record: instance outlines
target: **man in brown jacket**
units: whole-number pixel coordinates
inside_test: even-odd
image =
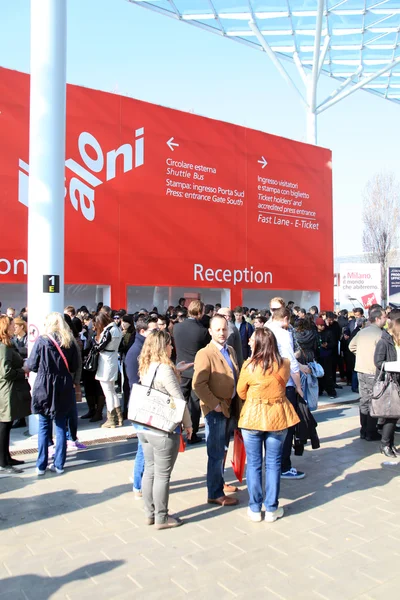
[[[231,347],[226,345],[228,334],[228,327],[223,315],[215,315],[210,322],[210,333],[212,340],[207,346],[196,353],[194,367],[193,388],[200,399],[201,407],[205,421],[207,452],[208,457],[207,474],[208,502],[224,506],[230,506],[238,504],[237,498],[225,496],[224,491],[223,466],[229,433],[229,421],[231,414],[231,404],[236,395],[236,386],[239,374],[235,352]]]

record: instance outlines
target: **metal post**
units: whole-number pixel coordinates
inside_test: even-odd
[[[65,149],[66,93],[66,0],[31,0],[31,75],[30,86],[29,179],[28,246],[28,311],[30,338],[30,346],[43,328],[44,320],[47,314],[53,311],[63,312],[64,298],[64,183]],[[30,429],[35,429],[35,422],[31,423]]]
[[[310,102],[307,111],[307,142],[310,144],[317,145],[317,118],[316,113],[314,108],[314,111]],[[308,98],[310,98],[312,91],[312,83],[310,82],[308,86]]]
[[[308,78],[307,93],[308,106],[307,119],[307,142],[316,145],[317,143],[317,124],[316,113],[317,91],[318,79],[320,70],[321,48],[320,49],[323,16],[324,8],[324,0],[318,0],[315,35],[313,62],[312,73]]]

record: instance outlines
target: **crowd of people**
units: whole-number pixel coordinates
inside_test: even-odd
[[[31,412],[39,418],[37,476],[44,476],[47,469],[62,475],[69,445],[77,450],[86,448],[78,439],[77,402],[84,391],[88,411],[81,416],[106,428],[121,427],[127,418],[132,386],[139,383],[187,402],[182,422],[172,434],[134,423],[139,441],[132,476],[134,498],[143,499],[147,524],[162,529],[180,526],[182,522],[168,513],[169,483],[184,431],[188,445],[204,442],[199,430],[201,415],[204,419],[207,452],[207,502],[223,506],[237,505],[236,487],[225,481],[224,472],[227,453],[232,433],[240,428],[247,456],[246,478],[249,495],[248,517],[254,522],[261,521],[264,503],[266,521],[271,522],[283,516],[283,510],[279,505],[280,480],[301,480],[306,474],[292,465],[292,454],[301,455],[308,441],[313,449],[320,447],[313,412],[318,404],[318,397],[326,393],[333,399],[340,387],[347,385],[360,394],[360,438],[366,441],[381,440],[380,451],[391,459],[397,456],[394,440],[397,419],[376,419],[371,414],[372,389],[384,363],[397,360],[400,352],[400,310],[385,310],[379,305],[371,306],[367,319],[362,308],[336,313],[320,312],[315,305],[306,310],[275,296],[264,311],[245,307],[228,308],[192,300],[187,307],[184,298],[161,315],[156,307],[131,314],[99,304],[95,311],[67,306],[63,313],[52,313],[47,316],[43,332],[27,357],[27,308],[17,316],[15,309],[9,308],[0,318],[0,473],[20,474],[23,462],[12,458],[9,449],[11,426],[20,426]],[[27,378],[30,371],[37,374],[31,391]],[[263,463],[266,473],[264,491],[262,484]],[[107,413],[105,422],[103,416],[104,405]]]

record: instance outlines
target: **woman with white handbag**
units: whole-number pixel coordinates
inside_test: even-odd
[[[139,439],[142,445],[145,459],[145,467],[142,483],[142,493],[145,507],[146,521],[149,526],[155,524],[155,529],[166,529],[180,526],[183,521],[168,515],[169,486],[171,474],[178,454],[180,441],[180,427],[171,433],[135,424]],[[172,341],[169,333],[161,330],[153,330],[145,340],[139,359],[139,371],[141,384],[168,395],[172,399],[184,399],[180,388],[178,371],[170,359],[172,351]],[[187,405],[183,413],[182,424],[190,440],[192,432],[192,424]]]

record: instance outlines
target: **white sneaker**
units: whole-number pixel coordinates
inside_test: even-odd
[[[49,468],[50,471],[58,474],[62,474],[64,473],[64,469],[58,469],[53,463]]]
[[[36,474],[39,476],[44,476],[45,474],[45,470],[41,470],[38,468],[36,468]]]
[[[252,522],[261,522],[262,519],[261,512],[255,512],[250,509],[248,506],[247,513],[248,516]]]
[[[273,522],[280,518],[284,516],[284,507],[280,507],[275,510],[276,511],[270,512],[266,511],[265,514],[265,521],[268,522]]]

